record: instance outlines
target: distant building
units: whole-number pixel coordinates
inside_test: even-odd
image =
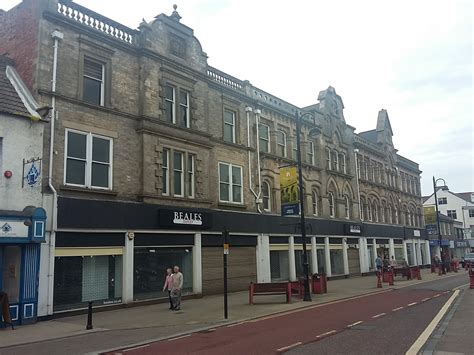
[[[461,223],[462,231],[462,238],[468,240],[471,248],[474,248],[474,192],[453,193],[449,190],[448,186],[437,187],[438,207],[440,214],[447,216]],[[425,211],[429,210],[433,211],[435,207],[434,194],[423,197],[423,205]]]
[[[4,56],[0,56],[0,215],[0,289],[8,294],[12,319],[16,323],[22,324],[35,321],[38,313],[38,284],[40,264],[41,244],[44,240],[46,214],[43,208],[42,189],[43,171],[42,167],[44,122],[36,111],[38,106],[16,71],[12,60]]]
[[[302,113],[302,143],[304,199],[306,208],[311,272],[324,272],[330,277],[359,276],[373,271],[376,255],[405,259],[412,265],[427,265],[430,261],[430,251],[424,228],[419,182],[421,173],[418,164],[400,155],[392,141],[393,134],[387,111],[374,112],[374,130],[358,134],[345,120],[343,100],[333,87],[320,91],[313,105],[301,108],[209,65],[207,56],[192,29],[183,24],[176,9],[169,15],[162,14],[132,29],[68,0],[25,0],[0,16],[0,25],[8,34],[0,37],[0,49],[13,57],[38,101],[54,106],[54,119],[45,135],[45,143],[54,138],[54,158],[46,163],[54,189],[44,188],[49,202],[45,205],[55,219],[48,225],[47,236],[52,258],[40,281],[41,315],[86,307],[88,301],[94,301],[97,306],[163,298],[162,285],[165,269],[171,265],[180,265],[185,276],[184,291],[196,295],[222,292],[222,230],[230,230],[229,285],[231,291],[246,290],[250,281],[266,282],[296,279],[303,275],[301,231],[296,227],[297,216],[282,217],[280,167],[296,164],[296,113]],[[288,196],[295,196],[298,189],[288,189]]]

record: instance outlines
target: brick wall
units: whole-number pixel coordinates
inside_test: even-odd
[[[15,61],[15,67],[19,74],[30,90],[34,90],[36,64],[36,60],[39,25],[39,20],[37,16],[39,1],[25,0],[18,5],[6,12],[0,13],[0,27],[2,31],[0,38],[0,54],[6,54]]]

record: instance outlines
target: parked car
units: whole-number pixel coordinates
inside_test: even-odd
[[[466,253],[464,257],[464,262],[467,267],[469,267],[474,266],[474,253]]]

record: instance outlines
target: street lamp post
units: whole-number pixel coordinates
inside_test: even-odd
[[[445,179],[441,178],[435,179],[434,175],[433,177],[433,181],[434,195],[436,211],[436,218],[438,233],[438,237],[440,252],[440,260],[442,264],[444,262],[442,254],[442,237],[440,227],[439,211],[438,207],[437,190],[437,181],[442,180],[444,184],[445,187],[446,185]],[[442,272],[440,267],[439,269],[439,275],[441,275],[444,271],[444,266],[443,264],[442,266],[443,272]]]
[[[303,301],[311,301],[310,289],[309,284],[309,267],[307,250],[306,235],[305,215],[304,200],[304,192],[303,181],[302,168],[301,145],[301,120],[302,116],[297,109],[295,113],[296,127],[297,160],[298,180],[299,195],[300,205],[300,223],[302,240],[303,254],[304,287],[304,292]]]

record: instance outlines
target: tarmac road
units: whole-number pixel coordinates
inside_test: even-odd
[[[180,338],[170,339],[120,351],[114,351],[109,354],[207,354],[274,354],[278,352],[287,352],[291,354],[379,354],[404,354],[434,317],[450,296],[452,288],[465,284],[466,278],[461,276],[445,278],[401,289],[313,307],[243,323],[214,329],[210,331],[190,334]]]

